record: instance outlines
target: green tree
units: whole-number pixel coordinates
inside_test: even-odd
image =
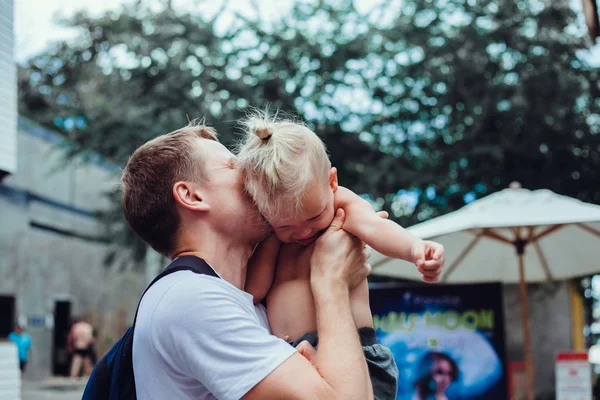
[[[80,29],[81,35],[75,43],[62,43],[33,59],[19,71],[20,113],[60,130],[76,143],[71,154],[95,151],[119,164],[142,142],[179,127],[189,118],[206,115],[228,146],[236,140],[235,122],[249,105],[264,107],[267,103],[302,116],[323,138],[340,173],[341,182],[355,191],[369,195],[378,206],[392,211],[392,216],[406,225],[456,209],[470,200],[507,186],[514,179],[531,189],[545,188],[600,204],[597,172],[600,166],[600,105],[598,72],[576,55],[586,45],[581,28],[566,0],[548,3],[537,0],[505,1],[423,0],[387,2],[362,10],[347,2],[299,1],[279,20],[264,20],[260,13],[246,17],[226,8],[213,17],[167,9],[154,13],[144,3],[96,18],[81,13],[64,23]]]

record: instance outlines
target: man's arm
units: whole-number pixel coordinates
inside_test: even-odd
[[[368,369],[351,312],[349,294],[350,283],[367,276],[370,269],[365,263],[366,255],[359,240],[342,231],[344,212],[340,208],[330,228],[317,240],[311,261],[311,285],[315,302],[319,340],[319,346],[312,364],[299,354],[293,355],[249,391],[243,400],[270,399],[354,399],[359,400],[374,399]]]
[[[247,274],[244,290],[253,295],[255,304],[263,300],[266,296],[273,282],[278,254],[279,253],[280,243],[276,236],[273,234],[263,242],[259,244],[257,248],[248,263]]]

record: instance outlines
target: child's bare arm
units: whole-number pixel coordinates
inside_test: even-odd
[[[380,253],[389,257],[406,260],[415,264],[423,276],[423,280],[427,282],[435,282],[439,277],[445,261],[445,252],[443,246],[438,243],[430,241],[424,241],[414,236],[399,225],[389,220],[379,217],[370,204],[348,189],[340,187],[336,193],[336,205],[343,208],[346,212],[346,220],[343,229],[357,236],[368,245]]]
[[[273,283],[278,253],[281,244],[275,235],[272,235],[260,244],[248,262],[246,281],[244,290],[253,295],[255,304],[263,300],[269,291]]]
[[[412,262],[411,252],[414,244],[421,240],[412,235],[399,225],[391,220],[380,218],[374,210],[370,203],[346,188],[340,187],[336,193],[336,199],[341,207],[346,211],[346,218],[343,229],[355,235],[371,247],[380,253],[389,257],[401,259]]]

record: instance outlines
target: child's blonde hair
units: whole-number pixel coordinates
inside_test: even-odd
[[[269,220],[282,211],[283,207],[290,208],[286,212],[299,212],[303,195],[314,177],[326,180],[331,166],[324,144],[319,137],[301,122],[292,119],[278,118],[278,113],[271,117],[267,111],[255,111],[242,122],[245,132],[245,136],[238,149],[237,163],[243,173],[246,191],[250,194],[261,213]]]

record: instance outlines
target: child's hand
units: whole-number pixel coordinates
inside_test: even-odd
[[[296,350],[302,355],[310,362],[314,364],[314,359],[316,355],[316,349],[306,340],[301,341],[296,347]]]
[[[411,252],[412,259],[421,274],[423,275],[422,280],[429,283],[435,282],[438,280],[444,265],[445,259],[445,252],[444,248],[441,244],[431,241],[418,240],[412,247]]]

